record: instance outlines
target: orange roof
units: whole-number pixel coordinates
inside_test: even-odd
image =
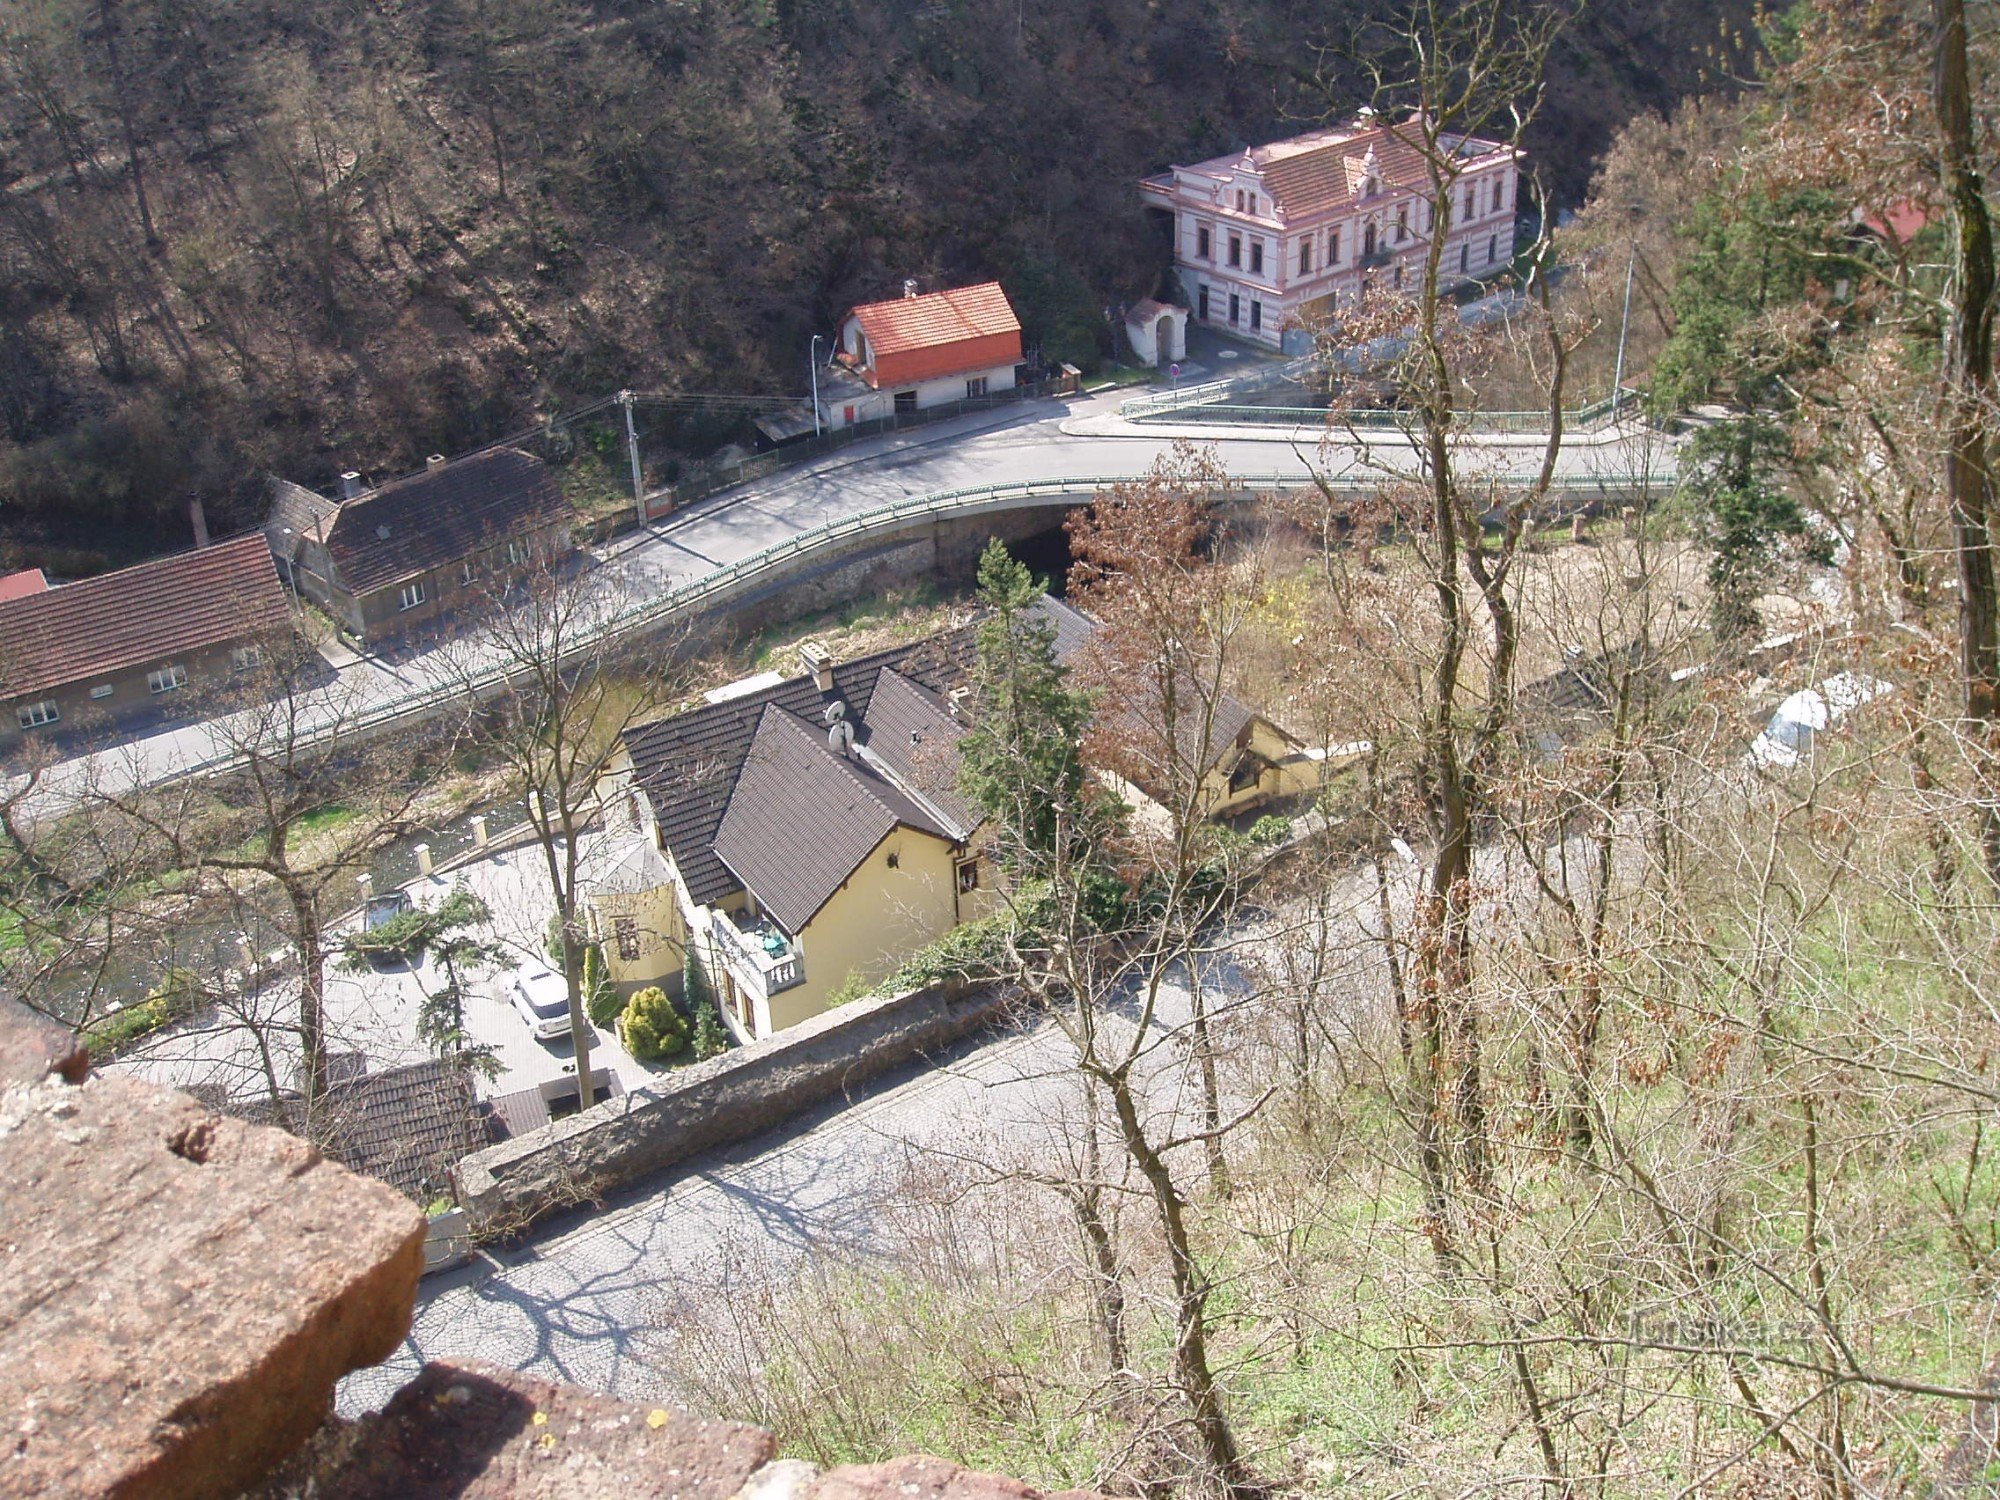
[[[10,698],[289,628],[289,609],[264,536],[255,534],[0,603],[0,696]]]
[[[852,314],[860,323],[875,358],[920,349],[934,348],[977,338],[1020,333],[1021,325],[997,281],[858,306]]]

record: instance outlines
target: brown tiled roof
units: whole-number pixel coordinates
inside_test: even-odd
[[[164,663],[183,654],[288,630],[291,617],[264,537],[251,535],[0,603],[0,695],[17,697],[146,665]]]
[[[316,1130],[328,1154],[353,1170],[376,1177],[421,1202],[444,1189],[450,1166],[488,1143],[487,1129],[478,1107],[469,1070],[446,1059],[429,1059],[330,1086],[321,1099]]]
[[[1020,323],[998,282],[987,283],[856,306],[852,315],[858,319],[876,357],[1022,331]]]
[[[825,733],[774,704],[767,704],[713,842],[715,853],[773,919],[796,936],[891,832],[904,825],[950,841],[954,834],[886,778],[831,748]]]
[[[386,484],[342,504],[325,529],[325,540],[341,588],[353,595],[363,594],[461,560],[508,537],[536,531],[569,520],[572,511],[547,467],[536,457],[516,449],[500,447]]]

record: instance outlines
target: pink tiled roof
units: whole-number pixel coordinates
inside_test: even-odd
[[[1373,125],[1349,125],[1322,130],[1217,157],[1179,170],[1223,178],[1249,167],[1260,173],[1265,191],[1288,220],[1308,218],[1353,204],[1362,184],[1366,157],[1372,148],[1384,192],[1406,191],[1424,184],[1426,176],[1423,154],[1412,144],[1414,125],[1385,123]],[[1463,159],[1474,160],[1507,150],[1501,143],[1469,137],[1463,144]]]
[[[21,598],[48,591],[49,585],[41,568],[30,568],[0,576],[0,602]]]

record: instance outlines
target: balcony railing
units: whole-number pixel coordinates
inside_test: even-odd
[[[773,924],[763,919],[747,919],[747,928],[725,915],[711,923],[725,964],[742,986],[765,998],[803,982],[802,959],[795,945]]]

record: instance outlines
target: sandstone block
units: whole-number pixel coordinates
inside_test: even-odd
[[[424,1220],[416,1207],[385,1186],[354,1176],[290,1134],[218,1116],[187,1097],[119,1077],[97,1077],[75,1086],[52,1079],[0,1086],[0,1496],[230,1496],[262,1476],[322,1424],[338,1377],[388,1356],[406,1335],[423,1261]]]
[[[294,1495],[360,1500],[583,1500],[733,1500],[771,1460],[776,1441],[761,1429],[727,1421],[706,1420],[666,1408],[630,1404],[538,1378],[472,1364],[430,1364],[380,1412],[327,1434],[308,1473],[289,1473],[262,1493],[267,1497]]]
[[[12,1083],[33,1084],[55,1074],[72,1083],[81,1081],[88,1071],[89,1056],[70,1029],[6,997],[0,995],[0,1088]]]

